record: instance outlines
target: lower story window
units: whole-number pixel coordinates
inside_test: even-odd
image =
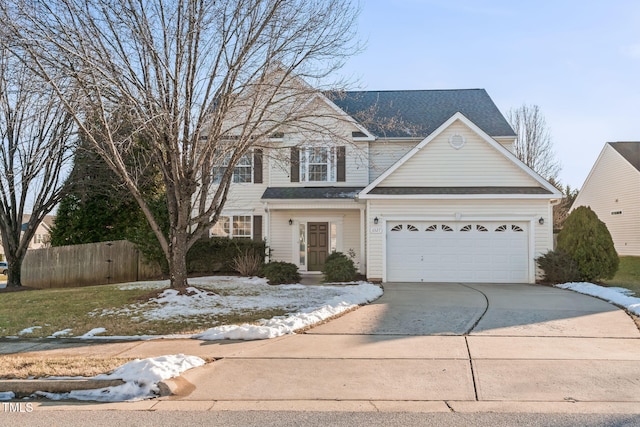
[[[216,224],[211,228],[211,235],[220,237],[239,238],[251,238],[252,234],[252,216],[248,215],[241,215],[239,216],[221,216]]]

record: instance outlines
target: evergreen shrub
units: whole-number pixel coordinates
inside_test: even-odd
[[[266,250],[266,243],[263,241],[258,241],[247,239],[230,239],[226,237],[212,237],[199,240],[190,249],[187,254],[187,270],[189,274],[229,273],[233,273],[237,271],[237,267],[233,261],[244,255],[250,255],[258,257],[261,265],[264,261]]]
[[[295,264],[276,261],[278,262],[270,262],[264,265],[261,270],[260,276],[265,277],[268,281],[270,285],[289,284],[299,283],[301,277],[299,273],[298,268]]]
[[[544,281],[550,283],[554,284],[571,282],[575,282],[581,280],[581,275],[577,264],[569,255],[564,252],[556,251],[548,251],[547,253],[537,258],[536,260],[539,266],[544,272]]]
[[[341,252],[333,252],[326,258],[324,267],[323,267],[322,271],[327,282],[346,282],[354,280],[357,274],[356,268],[353,260],[343,253]]]
[[[600,279],[612,279],[619,267],[619,258],[614,246],[613,241],[605,223],[599,220],[595,212],[588,207],[580,206],[571,212],[567,218],[562,229],[558,235],[557,250],[565,253],[576,262],[580,275],[581,280],[588,281],[594,281]]]

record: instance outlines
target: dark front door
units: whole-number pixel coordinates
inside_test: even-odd
[[[329,231],[328,223],[317,223],[308,223],[308,263],[307,267],[308,271],[320,271],[324,265],[328,252],[328,229]]]

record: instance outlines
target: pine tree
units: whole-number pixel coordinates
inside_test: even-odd
[[[619,262],[618,255],[614,247],[613,241],[605,223],[599,220],[595,212],[588,207],[580,206],[571,212],[564,223],[563,230],[558,234],[557,250],[567,253],[578,265],[582,280],[589,281],[613,278],[618,268]]]

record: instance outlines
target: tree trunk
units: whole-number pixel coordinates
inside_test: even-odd
[[[21,281],[21,268],[22,260],[18,261],[8,262],[8,272],[7,287],[18,287],[22,286]]]
[[[188,233],[183,230],[171,230],[169,249],[169,258],[168,258],[170,277],[170,288],[185,288],[188,286],[187,279],[187,273],[186,258]]]

